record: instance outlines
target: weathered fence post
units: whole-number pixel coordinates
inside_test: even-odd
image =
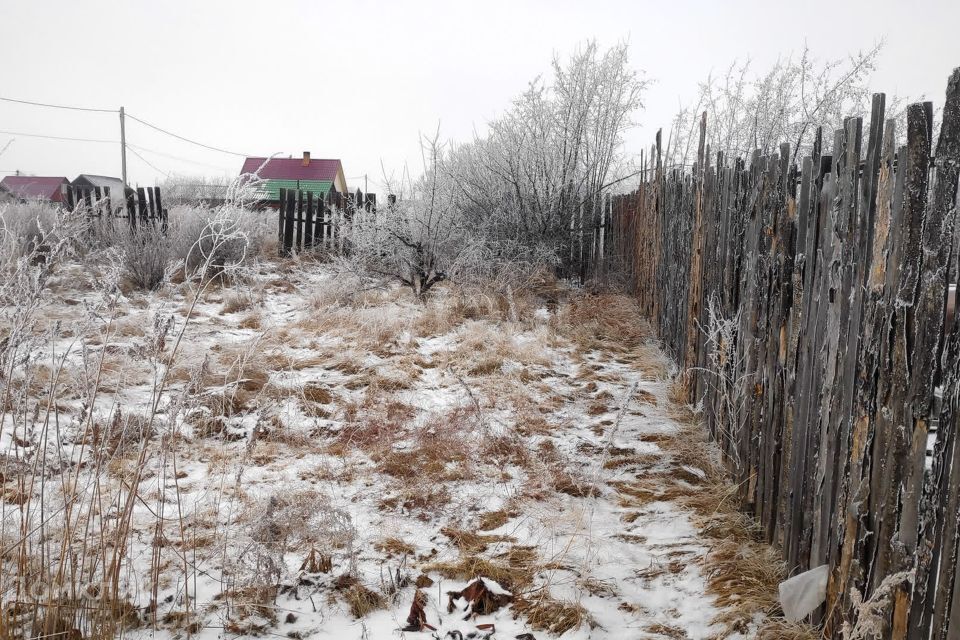
[[[960,68],[951,75],[936,154],[932,155],[932,104],[910,105],[907,115],[907,146],[895,149],[895,123],[885,121],[885,96],[874,95],[868,133],[861,118],[850,118],[835,132],[832,153],[825,153],[820,130],[800,168],[791,165],[791,148],[784,144],[776,155],[753,154],[748,163],[718,154],[714,169],[703,141],[692,172],[661,168],[658,148],[640,161],[644,178],[635,193],[605,201],[588,246],[583,245],[586,210],[570,215],[568,268],[582,278],[590,261],[597,276],[614,265],[634,287],[640,308],[649,315],[666,350],[690,372],[688,398],[702,403],[710,435],[716,439],[736,479],[742,507],[757,518],[766,539],[781,548],[791,573],[826,564],[830,569],[825,616],[824,636],[839,639],[844,625],[857,623],[856,594],[865,599],[890,596],[889,606],[880,612],[883,638],[946,640],[960,633],[960,376],[960,317],[945,325],[950,288],[960,273],[957,195],[960,172]]]

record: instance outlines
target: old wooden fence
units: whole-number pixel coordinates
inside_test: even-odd
[[[768,541],[781,549],[791,574],[826,564],[830,570],[827,605],[816,617],[828,637],[839,638],[842,623],[856,621],[855,593],[881,606],[883,638],[960,638],[960,574],[957,570],[960,535],[960,320],[949,312],[958,272],[957,188],[960,169],[960,71],[955,70],[949,81],[938,139],[934,147],[932,103],[909,105],[906,115],[905,145],[898,146],[896,133],[905,123],[886,120],[884,94],[875,95],[869,121],[852,117],[829,139],[818,134],[812,155],[793,167],[789,144],[770,155],[744,159],[713,158],[703,142],[704,120],[697,163],[690,172],[663,170],[658,142],[649,160],[651,175],[635,193],[612,200],[607,259],[633,287],[643,310],[652,319],[665,346],[685,369],[690,401],[701,404],[707,424],[735,476],[743,508],[757,518]]]
[[[356,218],[376,215],[376,194],[371,193],[363,194],[359,189],[354,193],[341,194],[334,188],[325,194],[321,193],[315,196],[313,192],[289,189],[279,189],[278,234],[280,256],[285,256],[311,249],[336,250],[343,251],[346,226],[361,221]]]
[[[62,189],[64,205],[72,210],[81,206],[89,216],[102,219],[118,218],[127,220],[131,226],[160,223],[166,229],[168,214],[167,210],[164,206],[159,187],[140,187],[136,189],[128,189],[124,197],[114,198],[109,187],[99,187],[89,188],[64,185]]]

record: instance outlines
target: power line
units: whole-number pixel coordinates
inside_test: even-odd
[[[185,158],[161,152],[128,142],[126,147],[133,147],[141,151],[161,156],[166,158],[212,168],[219,169],[224,169],[224,167],[219,165],[215,165]]]
[[[151,163],[133,149],[128,147],[132,146],[128,144],[127,146],[132,154],[134,155],[150,167],[156,171],[170,178],[170,174],[160,169]]]
[[[227,154],[247,158],[248,154],[231,151],[215,147],[198,142],[171,132],[154,125],[126,112],[125,115],[130,118],[146,126],[165,134],[186,142],[211,150]]]
[[[37,134],[21,132],[5,131],[0,130],[0,134],[16,136],[20,136],[58,140],[99,143],[108,143],[119,144],[119,141],[113,140],[80,138]]]
[[[82,107],[52,104],[8,98],[4,97],[0,97],[0,100],[8,102],[51,108],[91,112],[112,113],[119,113],[118,110],[105,109]]]

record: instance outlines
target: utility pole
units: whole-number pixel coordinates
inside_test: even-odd
[[[127,177],[126,153],[125,132],[125,113],[124,108],[122,105],[119,110],[120,122],[121,154],[122,170],[122,180],[125,190],[128,186]],[[122,197],[126,197],[124,193]]]

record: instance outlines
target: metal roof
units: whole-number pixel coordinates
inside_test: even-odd
[[[120,178],[90,174],[81,174],[70,184],[77,186],[84,184],[88,184],[94,187],[107,187],[118,192],[122,192],[123,188],[123,183]]]
[[[62,201],[61,185],[69,183],[66,177],[15,176],[6,176],[0,181],[16,198],[29,199],[41,198],[56,201]]]
[[[257,174],[261,179],[300,180],[326,181],[333,182],[341,168],[341,162],[337,159],[312,159],[305,166],[302,158],[284,158],[248,157],[245,161],[241,170],[240,174]]]

